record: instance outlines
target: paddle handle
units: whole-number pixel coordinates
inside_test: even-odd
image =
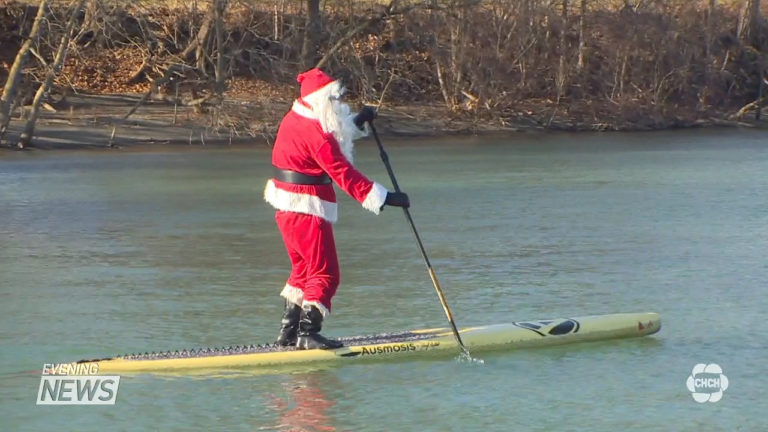
[[[454,335],[462,351],[470,358],[469,351],[463,342],[457,328],[452,314],[433,268],[431,264],[417,229],[408,208],[403,207],[404,214],[415,237],[429,274]],[[380,155],[396,192],[401,192],[400,188],[390,163],[388,155],[385,150],[373,123],[369,121],[369,125],[379,149]]]

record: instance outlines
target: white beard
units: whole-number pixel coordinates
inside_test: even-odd
[[[332,133],[339,144],[341,151],[351,164],[352,163],[354,154],[354,140],[366,135],[365,131],[360,131],[354,123],[355,114],[350,114],[350,109],[349,105],[338,100],[331,100],[330,103],[326,104],[318,114],[321,126],[325,132]]]
[[[318,119],[324,132],[332,134],[339,144],[341,151],[350,163],[353,163],[354,149],[354,140],[368,135],[367,126],[365,130],[360,130],[354,123],[355,114],[351,114],[349,105],[340,101],[338,98],[342,92],[340,87],[336,81],[322,89],[303,99],[312,106],[312,110]]]

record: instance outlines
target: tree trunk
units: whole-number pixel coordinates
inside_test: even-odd
[[[180,57],[185,61],[189,60],[189,56],[194,52],[196,53],[195,61],[199,65],[204,57],[202,53],[208,39],[212,25],[215,19],[216,12],[217,0],[212,0],[211,4],[207,12],[202,25],[201,25],[200,29],[187,47],[180,53]]]
[[[307,17],[301,55],[301,61],[302,69],[305,70],[313,67],[316,62],[316,58],[318,50],[318,43],[321,30],[320,13],[320,0],[307,0]]]
[[[447,90],[443,72],[443,70],[438,59],[435,60],[436,72],[437,76],[439,85],[445,102],[449,110],[454,110],[454,103]]]
[[[10,121],[10,109],[13,103],[19,79],[22,74],[22,71],[32,44],[36,42],[40,32],[41,23],[47,14],[48,0],[41,0],[38,7],[38,11],[29,34],[20,48],[12,65],[0,99],[0,140],[4,134]]]
[[[54,60],[46,72],[45,80],[36,92],[28,119],[17,146],[22,149],[30,144],[34,133],[35,124],[40,111],[40,108],[43,97],[49,90],[63,63],[73,32],[79,11],[83,6],[86,0],[77,0],[76,4],[74,4],[56,53]]]
[[[709,0],[706,16],[705,52],[706,65],[705,74],[705,90],[703,95],[700,99],[704,105],[709,105],[708,97],[712,87],[712,80],[715,60],[712,53],[712,43],[714,39],[714,17],[716,10],[716,6],[717,0]]]
[[[761,18],[760,11],[760,0],[744,0],[744,3],[742,7],[737,28],[737,36],[742,42],[747,44],[756,45],[759,43],[760,23]]]
[[[84,19],[79,32],[72,38],[79,44],[92,45],[102,48],[107,47],[107,39],[105,34],[106,20],[107,22],[106,14],[102,0],[89,0],[85,7]],[[93,36],[86,37],[89,33]]]
[[[465,12],[464,8],[457,8],[456,15],[455,26],[451,27],[450,65],[450,73],[452,78],[449,89],[452,105],[452,109],[458,109],[458,101],[463,79],[464,56],[466,27]]]
[[[748,35],[750,43],[757,49],[761,49],[761,21],[760,4],[761,0],[748,0]]]
[[[221,96],[226,89],[226,75],[224,69],[224,19],[227,6],[227,0],[215,0],[217,4],[215,11],[216,50],[217,54],[216,58],[215,73],[215,91],[217,95]]]
[[[558,69],[556,80],[557,94],[558,103],[562,96],[564,95],[567,82],[566,59],[567,50],[566,41],[566,34],[568,26],[568,0],[562,0],[562,27],[560,35],[560,42],[559,40],[560,51]]]
[[[708,68],[711,61],[712,50],[713,30],[713,23],[717,0],[709,0],[709,2],[706,14],[706,24],[705,47],[705,55],[707,60]]]
[[[586,49],[585,32],[585,18],[587,10],[587,0],[581,0],[580,5],[579,32],[579,44],[578,59],[577,68],[579,72],[583,71],[585,64],[585,53]]]
[[[273,20],[274,28],[274,34],[273,38],[276,42],[282,39],[282,29],[283,19],[285,7],[285,0],[281,0],[275,3],[274,8],[274,22]]]

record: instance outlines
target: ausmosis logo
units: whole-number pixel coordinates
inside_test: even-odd
[[[723,396],[723,392],[728,388],[729,382],[722,369],[717,363],[705,364],[701,363],[694,366],[691,373],[686,382],[686,386],[691,393],[695,401],[701,403],[710,402],[714,403],[719,401]]]
[[[65,364],[44,364],[36,401],[36,405],[114,405],[116,401],[120,376],[98,376],[98,365],[91,363],[87,364],[67,363]]]

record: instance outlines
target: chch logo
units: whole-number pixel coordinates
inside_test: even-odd
[[[729,387],[729,382],[721,367],[716,363],[706,364],[701,363],[694,366],[691,374],[686,381],[686,385],[688,389],[692,394],[694,400],[699,403],[711,402],[713,403],[718,402],[723,396],[723,392]]]

